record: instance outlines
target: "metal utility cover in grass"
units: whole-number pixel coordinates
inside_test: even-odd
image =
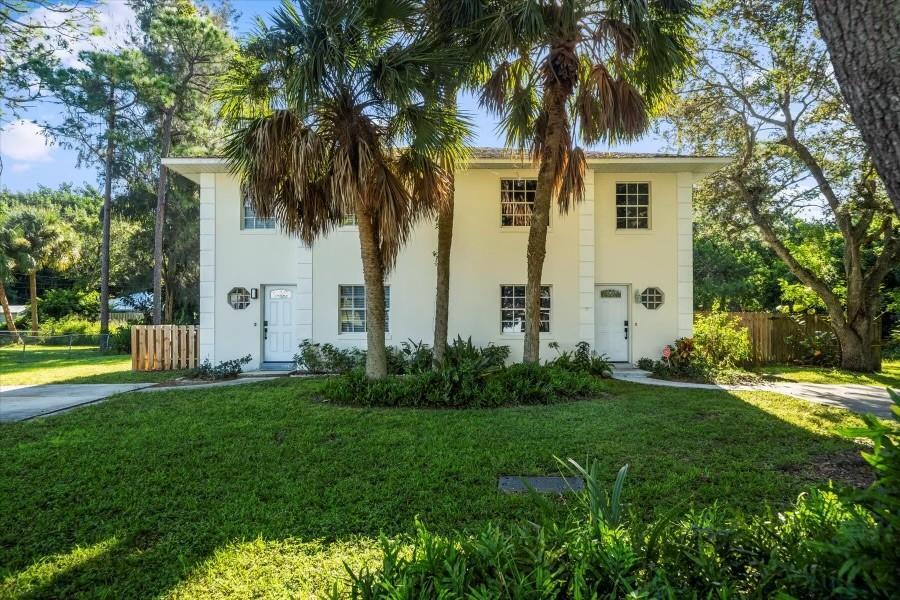
[[[584,486],[583,478],[577,477],[543,476],[532,477],[522,476],[499,476],[498,481],[498,489],[505,493],[523,493],[533,490],[540,493],[553,494],[563,494],[572,491],[581,491]]]

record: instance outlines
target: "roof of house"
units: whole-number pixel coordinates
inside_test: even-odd
[[[683,155],[683,154],[585,151],[589,168],[595,171],[617,172],[687,172],[702,176],[716,171],[732,159],[725,156]],[[535,168],[529,157],[520,151],[493,147],[477,147],[471,149],[472,158],[467,165],[471,168],[505,168],[526,169]],[[200,174],[205,173],[228,172],[227,161],[221,157],[171,157],[163,159],[163,163],[176,172],[198,183]]]
[[[586,150],[585,155],[588,160],[615,159],[667,158],[672,159],[695,159],[699,158],[718,159],[728,159],[728,157],[711,155],[692,155],[669,153],[652,153],[616,152]],[[523,159],[529,160],[527,154],[523,155],[522,151],[507,148],[493,147],[472,147],[470,151],[474,159]]]

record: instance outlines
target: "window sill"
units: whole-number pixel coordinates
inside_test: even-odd
[[[338,332],[338,338],[346,340],[367,340],[367,333],[359,333],[355,332],[351,333],[350,332],[342,333]],[[385,340],[391,340],[393,336],[389,333],[385,333]]]
[[[614,229],[614,234],[619,235],[649,235],[655,232],[651,227],[650,229]]]
[[[273,235],[279,232],[277,228],[271,229],[241,229],[239,234],[250,235]]]

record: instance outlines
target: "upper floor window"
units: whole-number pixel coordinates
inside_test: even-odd
[[[650,220],[649,191],[649,183],[644,182],[640,183],[616,183],[616,229],[649,229]]]
[[[520,333],[525,331],[525,307],[526,285],[502,285],[500,289],[501,295],[501,333]],[[540,332],[547,334],[550,330],[551,291],[550,286],[541,286],[540,301]]]
[[[350,213],[346,215],[341,219],[341,227],[354,227],[358,225],[357,217],[355,213]]]
[[[363,333],[367,332],[366,321],[366,297],[364,285],[339,285],[339,333]],[[390,287],[385,285],[385,331],[390,332]]]
[[[501,227],[530,227],[535,199],[537,179],[501,179]]]
[[[246,230],[259,229],[275,229],[275,218],[266,219],[258,217],[249,198],[244,200],[242,207],[241,224],[241,228]]]

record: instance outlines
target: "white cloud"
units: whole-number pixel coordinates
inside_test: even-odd
[[[7,125],[0,130],[0,154],[15,161],[20,161],[25,163],[46,162],[51,160],[51,150],[40,128],[34,121],[15,121]]]
[[[123,0],[110,0],[91,6],[78,8],[77,22],[85,34],[92,29],[98,29],[103,32],[98,35],[86,35],[81,39],[69,40],[64,47],[58,48],[56,54],[63,65],[67,67],[83,66],[78,59],[79,52],[87,50],[112,50],[124,48],[131,44],[131,33],[136,29],[136,15],[130,6]],[[29,16],[31,21],[45,25],[57,25],[67,18],[72,18],[73,14],[41,7],[31,12]],[[66,7],[62,3],[55,8]]]

